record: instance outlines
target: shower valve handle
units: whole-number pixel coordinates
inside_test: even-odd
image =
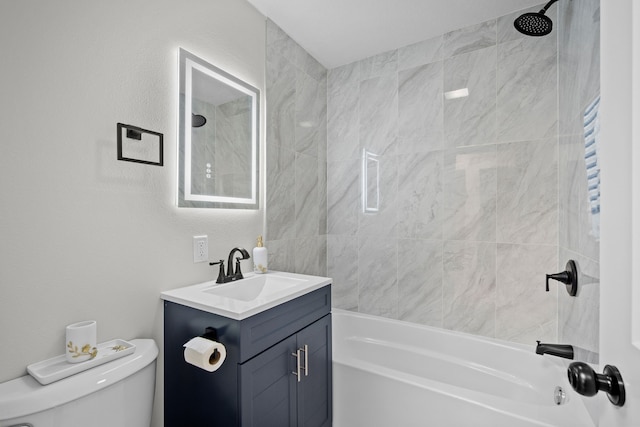
[[[559,281],[565,284],[567,284],[571,283],[571,278],[569,274],[565,271],[563,272],[552,274],[547,274],[546,277],[546,292],[549,292],[549,280],[551,279]]]
[[[549,292],[549,280],[551,279],[556,280],[566,285],[566,289],[570,296],[576,296],[578,287],[578,274],[576,262],[572,260],[569,260],[566,265],[566,269],[565,271],[553,274],[546,274],[546,291]]]

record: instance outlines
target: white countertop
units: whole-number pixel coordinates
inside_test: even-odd
[[[223,284],[216,284],[216,280],[162,292],[161,299],[237,320],[241,320],[321,288],[331,283],[333,279],[326,277],[314,276],[283,272],[271,271],[265,274],[247,273],[245,279]],[[294,286],[289,286],[279,291],[270,291],[267,295],[259,294],[252,300],[243,300],[214,294],[218,291],[223,291],[232,287],[241,287],[244,280],[258,278],[258,276],[271,276],[267,278],[275,281],[279,279],[300,281]]]

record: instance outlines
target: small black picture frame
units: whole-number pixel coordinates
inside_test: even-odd
[[[159,166],[163,166],[163,134],[138,127],[121,123],[117,123],[117,159],[119,160]],[[123,154],[123,129],[127,131],[124,139],[137,142],[138,141],[142,142],[143,138],[142,139],[143,134],[149,134],[157,137],[158,151],[157,161],[131,157],[125,157]]]

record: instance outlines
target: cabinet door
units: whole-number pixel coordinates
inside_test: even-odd
[[[240,422],[242,427],[279,427],[296,426],[296,376],[292,374],[295,367],[295,359],[292,355],[296,349],[296,339],[294,335],[266,350],[243,364],[239,365],[240,389]]]
[[[298,427],[330,427],[332,418],[332,373],[331,340],[331,315],[326,316],[297,333],[297,348],[302,348],[306,345],[308,350],[307,359],[307,372],[302,374],[301,381],[297,383],[298,389]]]

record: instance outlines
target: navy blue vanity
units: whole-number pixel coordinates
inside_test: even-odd
[[[330,427],[332,418],[331,293],[330,283],[242,319],[236,319],[211,312],[204,305],[180,303],[180,298],[172,298],[171,291],[163,293],[164,305],[164,393],[165,427],[198,426],[271,426],[275,427],[296,426]],[[202,336],[208,333],[226,347],[226,359],[215,372],[209,372],[185,362],[183,345],[193,337]]]

